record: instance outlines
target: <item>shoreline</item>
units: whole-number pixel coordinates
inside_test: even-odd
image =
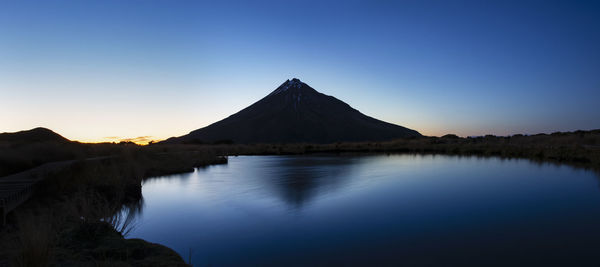
[[[360,152],[358,153],[352,152],[334,153],[322,152],[317,152],[313,153],[291,154],[264,154],[256,155],[257,154],[242,155],[238,156],[251,157],[257,157],[264,156],[268,157],[275,156],[300,156],[298,157],[307,156],[307,157],[314,156],[334,157],[339,156],[355,156],[359,157],[364,156],[374,156],[397,155],[431,156],[440,155],[438,156],[459,157],[472,158],[495,159],[501,159],[521,161],[526,161],[532,164],[543,164],[559,166],[563,166],[575,169],[583,169],[594,172],[594,174],[600,178],[600,172],[596,169],[594,169],[589,166],[569,164],[570,163],[561,162],[527,159],[529,158],[507,157],[492,156],[470,155],[444,154],[434,153],[397,153],[393,152],[389,153],[369,152]],[[148,179],[161,178],[166,178],[163,176],[149,177]],[[179,255],[183,257],[185,255]]]
[[[190,171],[197,167],[226,163],[228,159],[210,154],[184,153],[161,155],[154,155],[142,152],[122,155],[93,161],[76,161],[65,164],[63,168],[50,173],[35,186],[35,193],[30,199],[9,214],[7,225],[0,230],[0,262],[4,261],[16,265],[27,265],[93,266],[98,263],[121,264],[133,264],[137,266],[188,266],[181,256],[168,247],[143,240],[126,238],[131,226],[132,218],[122,212],[124,208],[134,215],[142,200],[141,190],[142,181],[157,175],[165,175]]]
[[[532,136],[460,138],[454,136],[397,140],[388,142],[339,143],[335,144],[267,144],[245,145],[228,144],[196,145],[175,145],[159,144],[147,146],[127,145],[113,145],[109,147],[113,153],[111,156],[92,161],[81,160],[75,161],[64,169],[50,175],[37,186],[34,197],[12,213],[9,220],[11,225],[2,229],[2,246],[17,241],[20,247],[0,257],[11,258],[35,258],[47,263],[55,263],[59,261],[61,265],[81,265],[103,259],[118,262],[134,260],[131,254],[116,253],[109,249],[94,251],[102,246],[89,241],[91,236],[109,238],[111,246],[125,248],[130,243],[137,248],[136,256],[142,260],[149,255],[164,253],[164,260],[169,261],[168,265],[181,264],[187,266],[182,257],[170,248],[142,240],[126,239],[127,226],[120,229],[119,223],[128,219],[119,217],[115,223],[115,215],[126,205],[134,205],[142,199],[142,181],[159,176],[189,172],[195,168],[228,163],[227,156],[252,155],[371,154],[406,154],[493,157],[513,159],[526,159],[534,162],[560,164],[587,169],[600,173],[600,130],[586,132]],[[27,230],[27,222],[36,222],[49,226]],[[78,242],[88,244],[89,250],[82,250],[72,245]],[[154,253],[139,253],[154,248]],[[106,231],[107,224],[111,227],[112,231]],[[46,238],[40,242],[40,235]],[[152,260],[159,263],[159,257]],[[171,257],[174,252],[178,257]],[[106,258],[107,253],[112,256]]]

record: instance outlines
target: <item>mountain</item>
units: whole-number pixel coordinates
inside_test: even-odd
[[[320,93],[308,85],[295,78],[283,83],[275,90],[264,98],[244,109],[222,120],[183,136],[167,139],[165,143],[210,143],[228,140],[238,143],[324,143],[370,141],[382,141],[400,138],[415,137],[422,136],[417,131],[393,124],[381,121],[365,115],[337,98]]]
[[[30,130],[26,130],[17,132],[4,133],[0,133],[0,142],[3,142],[15,144],[29,143],[46,142],[59,142],[57,143],[69,142],[69,140],[54,132],[46,128],[39,127]]]

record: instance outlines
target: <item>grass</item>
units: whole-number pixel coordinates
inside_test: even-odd
[[[47,266],[52,262],[53,251],[56,239],[55,237],[56,233],[50,220],[51,220],[50,216],[45,212],[41,214],[35,215],[30,213],[26,213],[19,216],[17,220],[18,234],[16,241],[17,254],[14,260],[14,265],[26,267],[33,266]]]
[[[58,171],[50,174],[37,185],[34,196],[9,216],[9,226],[4,228],[0,238],[1,247],[17,247],[3,255],[9,258],[18,266],[46,266],[48,262],[54,265],[64,265],[68,266],[117,264],[151,266],[155,265],[170,266],[186,266],[182,258],[171,250],[165,247],[140,240],[135,241],[124,239],[135,226],[135,214],[139,211],[142,199],[141,192],[142,180],[152,176],[189,171],[193,171],[193,168],[214,164],[226,163],[226,158],[208,152],[182,151],[156,152],[136,145],[121,146],[111,157],[92,160],[84,160],[73,163]],[[17,241],[19,246],[9,245]]]
[[[591,131],[580,131],[563,133],[559,132],[551,134],[540,134],[528,136],[520,135],[501,137],[490,135],[472,138],[461,138],[452,134],[441,137],[430,137],[402,139],[386,142],[370,142],[323,144],[263,144],[203,145],[164,145],[160,144],[152,145],[148,148],[155,151],[168,150],[183,151],[189,150],[198,151],[210,151],[214,154],[221,155],[270,155],[293,154],[330,153],[410,153],[487,156],[494,156],[508,158],[524,158],[539,161],[563,163],[600,170],[600,129]]]
[[[168,248],[138,240],[123,239],[135,225],[134,214],[138,211],[142,201],[141,182],[150,177],[192,171],[196,167],[226,163],[229,155],[265,155],[331,153],[416,153],[505,157],[564,163],[600,171],[600,130],[564,133],[542,134],[529,136],[517,135],[506,137],[488,136],[472,138],[461,138],[455,135],[394,140],[387,142],[338,143],[330,144],[226,144],[188,145],[157,144],[142,146],[131,144],[82,144],[74,142],[51,143],[47,142],[11,144],[0,143],[0,175],[19,171],[53,161],[80,159],[66,168],[51,174],[37,186],[35,196],[9,216],[9,225],[3,229],[0,235],[0,257],[11,257],[16,266],[38,266],[53,265],[78,266],[82,265],[99,266],[139,265],[187,266],[181,257]],[[99,156],[104,158],[90,160],[84,159]]]

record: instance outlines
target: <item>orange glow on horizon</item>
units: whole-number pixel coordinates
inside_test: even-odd
[[[103,143],[113,143],[128,142],[132,142],[139,145],[147,145],[151,142],[156,142],[161,141],[166,139],[164,139],[156,138],[152,136],[143,136],[132,138],[126,138],[115,136],[111,137],[105,137],[98,139],[70,139],[73,141],[77,141],[77,142],[94,144]]]

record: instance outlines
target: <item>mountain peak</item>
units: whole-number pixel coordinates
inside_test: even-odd
[[[288,79],[269,95],[274,95],[278,94],[282,92],[288,91],[290,89],[295,88],[299,89],[306,85],[306,84],[302,82],[297,78],[293,78],[290,80]]]
[[[221,140],[229,140],[235,143],[325,143],[348,142],[385,141],[401,138],[421,136],[418,132],[401,126],[381,121],[363,114],[337,98],[323,94],[297,79],[293,78],[284,82],[267,96],[242,110],[222,120],[200,129],[191,132],[187,135],[166,140],[170,143],[212,143]]]
[[[293,87],[294,88],[300,88],[302,86],[303,82],[296,78],[291,79],[293,80],[288,80],[285,82],[285,86],[289,88]]]
[[[303,86],[305,84],[299,80],[300,79],[294,78],[291,80],[287,80],[286,85],[289,88],[299,88]]]

